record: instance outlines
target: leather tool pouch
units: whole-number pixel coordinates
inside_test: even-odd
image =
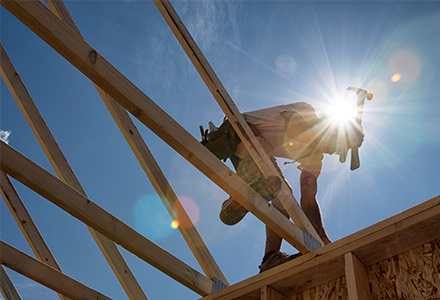
[[[201,143],[217,157],[221,160],[226,161],[236,150],[239,139],[229,121],[225,120],[221,126],[216,130],[208,133],[207,130],[204,133],[201,126],[202,135],[202,139]]]

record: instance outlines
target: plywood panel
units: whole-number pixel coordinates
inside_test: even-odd
[[[398,255],[392,257],[373,265],[368,268],[369,278],[374,299],[440,299],[440,240],[435,240]]]

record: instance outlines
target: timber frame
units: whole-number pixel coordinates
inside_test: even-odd
[[[55,170],[57,178],[5,143],[0,143],[1,193],[37,259],[33,258],[8,244],[0,242],[1,290],[5,299],[21,299],[2,266],[7,267],[56,291],[62,299],[110,299],[105,296],[69,277],[62,272],[8,177],[14,178],[86,224],[89,230],[122,286],[130,299],[148,299],[115,245],[119,245],[206,299],[314,299],[310,291],[318,286],[337,281],[344,299],[370,299],[375,292],[372,271],[381,262],[431,243],[433,256],[439,257],[440,221],[440,196],[335,242],[325,246],[294,198],[284,185],[280,198],[293,222],[289,221],[250,188],[243,180],[220,161],[150,99],[85,42],[61,0],[46,0],[49,9],[37,0],[1,0],[1,5],[28,27],[93,82],[105,104],[171,216],[180,223],[179,230],[204,272],[200,273],[161,248],[97,205],[86,195],[21,80],[6,52],[1,45],[1,75]],[[303,254],[299,258],[231,286],[210,253],[132,121],[129,112],[221,188]],[[159,10],[263,174],[267,176],[278,174],[267,155],[242,117],[232,100],[168,0],[153,0]],[[434,286],[433,295],[440,295],[440,282],[435,280],[429,283]],[[440,278],[439,266],[434,268],[433,278]],[[400,287],[395,294],[401,297],[406,292]]]

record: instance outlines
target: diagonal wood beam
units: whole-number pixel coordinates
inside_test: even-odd
[[[173,219],[178,221],[180,225],[178,228],[190,249],[202,268],[208,278],[212,280],[216,278],[226,285],[229,285],[227,279],[223,274],[209,251],[207,247],[168,181],[160,168],[125,109],[115,101],[108,97],[103,90],[98,88],[98,90],[107,107],[134,153],[160,198]]]
[[[178,15],[168,0],[153,0],[156,5],[195,67],[214,97],[234,128],[241,140],[259,168],[266,177],[270,175],[280,176],[279,172],[272,163],[270,159],[246,122],[219,79]],[[307,230],[311,235],[323,245],[323,242],[295,199],[286,183],[282,180],[283,185],[282,190],[278,197],[284,207],[296,225]]]
[[[55,259],[49,248],[44,240],[26,208],[19,196],[12,183],[4,172],[0,171],[0,192],[7,206],[31,248],[37,259],[60,271],[61,269]],[[60,294],[59,294],[60,299],[69,299]]]
[[[47,199],[101,234],[111,240],[116,242],[127,250],[200,295],[206,295],[210,293],[213,282],[175,257],[152,242],[93,202],[77,190],[63,182],[21,154],[5,143],[0,141],[0,170],[6,173]]]
[[[21,298],[14,286],[8,275],[2,265],[0,268],[0,287],[1,293],[6,300],[21,300]]]
[[[35,259],[0,240],[0,249],[1,255],[0,260],[1,264],[55,291],[73,299],[90,300],[94,300],[98,299],[103,300],[109,300],[111,299],[65,275],[59,271],[40,261]]]
[[[221,188],[289,243],[303,253],[311,251],[304,244],[303,232],[295,225],[289,221],[276,209],[270,205],[252,189],[237,175],[219,160],[174,120],[161,109],[147,96],[102,57],[82,39],[57,18],[42,4],[36,0],[26,1],[11,1],[1,0],[0,3],[10,12],[89,78],[163,140]]]
[[[84,195],[86,194],[58,145],[35,104],[2,45],[0,43],[0,72],[5,82],[46,155],[59,178],[79,191]],[[92,229],[88,228],[91,234],[110,266],[122,286],[130,299],[147,299],[143,291],[117,247],[113,242]]]
[[[133,122],[124,108],[95,84],[94,85],[127,142],[147,175],[172,218],[180,222],[179,230],[193,254],[208,278],[212,280],[217,278],[225,284],[229,283],[221,271],[189,217],[178,199],[160,168]],[[61,0],[45,0],[50,9],[58,18],[62,20],[73,30],[81,36],[80,32],[64,4]]]

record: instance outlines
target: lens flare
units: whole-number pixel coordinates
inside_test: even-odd
[[[168,237],[173,233],[173,229],[168,225],[173,221],[158,195],[142,195],[133,206],[133,215],[136,229],[148,238],[154,240],[159,240]]]
[[[342,125],[346,124],[355,118],[356,114],[356,108],[354,104],[357,101],[348,101],[348,99],[335,99],[327,109],[327,112],[330,118],[337,124]]]
[[[189,197],[185,196],[180,196],[178,197],[179,199],[181,204],[191,220],[194,225],[198,223],[200,215],[200,210],[198,206],[194,201],[194,200]],[[178,224],[179,226],[181,225],[185,227],[186,229],[189,225],[182,223],[183,224]]]
[[[391,78],[391,81],[395,83],[396,82],[397,82],[401,79],[401,75],[398,73],[394,74]]]
[[[415,82],[419,79],[421,72],[422,65],[420,59],[416,54],[409,50],[401,50],[390,57],[387,67],[390,74],[394,74],[391,78],[391,82],[396,82],[402,80],[402,82],[408,83],[410,84]]]
[[[291,74],[295,73],[297,66],[297,65],[293,58],[289,55],[279,55],[276,59],[276,70],[281,73],[285,75]]]
[[[176,229],[180,226],[180,224],[178,220],[173,220],[171,223],[171,228]]]

